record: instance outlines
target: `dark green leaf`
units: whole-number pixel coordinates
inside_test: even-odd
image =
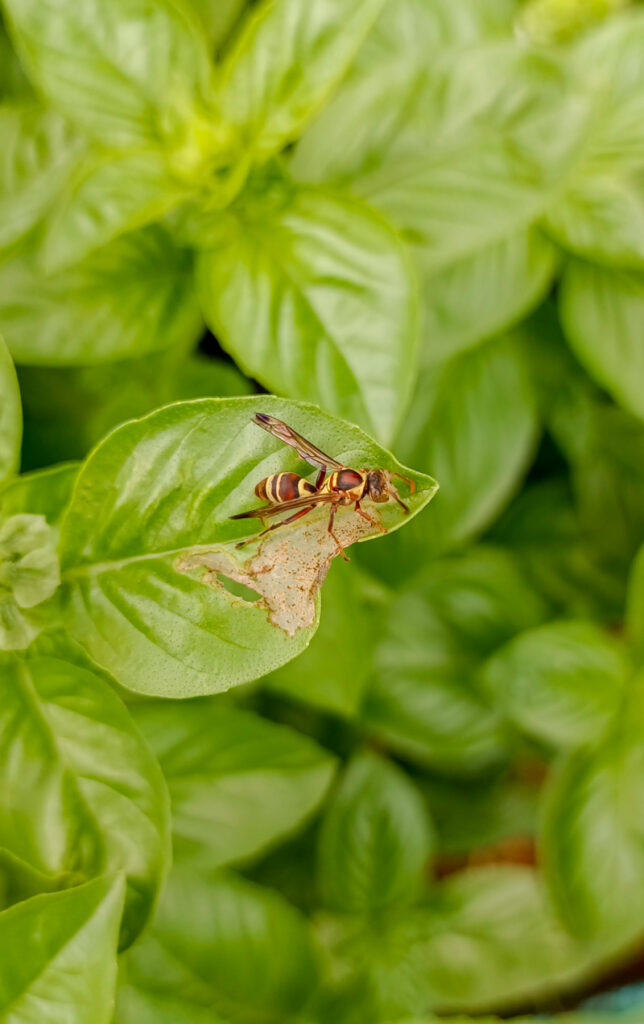
[[[235,877],[177,869],[172,874],[154,926],[128,956],[126,966],[128,983],[143,993],[143,1000],[177,1000],[181,1014],[187,1005],[186,1016],[173,1019],[202,1022],[199,1010],[210,1009],[209,1021],[217,1024],[218,1014],[233,1024],[280,1024],[298,1012],[314,991],[317,981],[317,967],[311,937],[305,920],[276,894]],[[117,1016],[118,1024],[128,1020]]]
[[[633,564],[629,584],[627,611],[626,618],[629,638],[635,649],[636,655],[640,664],[644,659],[644,545],[640,550]]]
[[[414,376],[417,345],[416,303],[412,276],[403,249],[392,230],[372,211],[357,201],[308,188],[284,187],[284,194],[276,204],[250,202],[222,218],[218,237],[212,239],[213,248],[200,254],[196,272],[206,318],[211,328],[246,373],[277,393],[312,400],[327,410],[359,424],[384,443],[389,442],[406,409]]]
[[[516,726],[535,738],[557,747],[574,747],[600,740],[611,726],[622,701],[623,685],[628,669],[625,651],[599,627],[590,622],[563,621],[551,623],[523,633],[506,645],[486,663],[482,675],[484,685],[494,703]]]
[[[40,221],[61,189],[84,147],[82,140],[72,131],[68,122],[55,112],[31,105],[0,108],[0,148],[2,152],[2,163],[0,167],[0,249],[8,247],[25,235]]]
[[[373,680],[364,704],[362,717],[367,729],[397,750],[419,762],[450,773],[468,775],[493,766],[508,754],[499,716],[487,705],[474,678],[481,659],[515,634],[542,621],[547,613],[542,601],[523,578],[510,557],[500,550],[475,548],[465,554],[433,562],[423,578],[400,594],[391,606],[383,636],[375,651]]]
[[[305,5],[298,0],[275,0],[264,4],[252,15],[223,63],[219,99],[224,117],[236,127],[256,157],[263,158],[277,151],[294,138],[314,112],[319,108],[346,71],[383,5],[384,0],[355,0],[349,8],[340,0],[309,0]]]
[[[19,389],[13,362],[2,337],[0,334],[0,483],[15,472],[19,464],[22,429],[22,415]]]
[[[529,843],[536,831],[538,789],[536,782],[525,779],[504,776],[481,782],[477,779],[467,782],[430,779],[423,783],[422,787],[436,825],[437,837],[440,854],[446,856],[448,866],[451,856],[460,857],[489,851],[508,842],[511,852],[515,843]]]
[[[297,733],[242,710],[223,707],[215,701],[199,700],[170,705],[166,702],[146,702],[133,708],[135,719],[158,758],[171,795],[175,858],[214,867],[250,858],[293,831],[319,805],[333,777],[334,759],[311,741]]]
[[[157,226],[128,234],[97,252],[77,267],[46,277],[38,270],[36,253],[26,251],[7,258],[0,265],[0,328],[15,359],[20,363],[43,365],[88,365],[151,353],[177,345],[188,345],[200,336],[202,323],[192,285],[190,254],[173,247],[167,233]]]
[[[230,521],[229,517],[257,504],[252,487],[269,473],[301,467],[293,451],[250,422],[257,409],[276,414],[348,465],[379,466],[409,473],[359,430],[308,406],[265,396],[259,399],[204,400],[170,406],[144,419],[127,424],[109,436],[89,458],[82,470],[62,528],[61,544],[69,628],[96,661],[128,688],[161,696],[188,696],[217,692],[262,675],[298,654],[309,642],[318,622],[317,588],[337,550],[326,530],[329,512],[321,508],[285,532],[272,534],[256,554],[236,552],[233,542],[256,533],[252,525]],[[376,532],[349,509],[339,512],[335,531],[348,544]],[[412,473],[418,491],[409,499],[412,512],[418,511],[434,494],[435,482]],[[379,514],[387,528],[398,528],[406,518],[392,501]],[[261,603],[234,594],[227,587],[233,579],[263,596]]]
[[[558,909],[569,926],[578,935],[628,938],[641,931],[644,884],[644,834],[638,810],[644,785],[644,751],[641,740],[644,717],[644,702],[641,684],[632,689],[617,726],[601,747],[570,752],[560,763],[548,786],[542,824],[542,857],[550,892]]]
[[[38,896],[0,913],[0,1018],[8,1024],[61,1024],[63,1012],[65,1024],[111,1024],[117,967],[116,946],[123,899],[123,883],[97,879],[82,886],[60,893]]]
[[[19,476],[0,489],[0,518],[26,513],[44,516],[50,524],[58,525],[68,503],[78,471],[78,465],[70,463]]]
[[[432,834],[420,794],[402,772],[392,764],[371,754],[363,753],[355,757],[349,765],[323,821],[319,849],[319,878],[324,901],[331,908],[344,912],[371,914],[390,907],[399,907],[411,902],[422,889],[424,872],[428,870],[432,844]]]
[[[2,870],[11,877],[15,859],[49,879],[49,887],[63,887],[73,880],[108,871],[125,873],[128,883],[122,943],[130,943],[146,922],[163,879],[169,855],[169,814],[167,792],[160,770],[119,698],[115,695],[107,679],[72,645],[58,634],[44,634],[24,655],[1,655],[0,669],[3,683],[0,750],[3,800],[0,806],[0,844],[10,858],[2,857]]]

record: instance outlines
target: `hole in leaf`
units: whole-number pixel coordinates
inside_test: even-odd
[[[232,595],[248,602],[255,603],[261,599],[261,595],[246,585],[221,573],[217,573],[217,581]]]

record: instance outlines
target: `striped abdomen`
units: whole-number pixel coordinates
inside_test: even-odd
[[[278,504],[311,494],[316,494],[316,488],[306,480],[295,473],[288,473],[287,472],[272,475],[259,482],[255,488],[255,493],[258,498],[272,504]]]

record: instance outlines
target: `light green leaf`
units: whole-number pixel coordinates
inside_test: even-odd
[[[38,896],[0,913],[0,1017],[4,1024],[61,1024],[63,1011],[65,1024],[111,1024],[117,967],[116,946],[123,899],[122,882],[99,878],[82,886],[60,893]]]
[[[188,1001],[188,997],[169,993],[158,994],[151,990],[138,988],[133,985],[122,984],[118,990],[116,1010],[113,1024],[229,1024],[213,1013],[212,1007],[200,1006]],[[600,1021],[591,1024],[604,1024]]]
[[[262,158],[272,154],[294,139],[308,119],[322,104],[346,71],[383,5],[384,0],[355,0],[349,7],[340,0],[309,0],[305,5],[297,0],[273,0],[262,5],[250,18],[235,44],[227,55],[222,68],[219,100],[224,118],[236,127],[257,158]]]
[[[622,701],[623,684],[627,673],[626,653],[605,632],[591,622],[562,621],[548,624],[521,634],[505,646],[486,663],[482,675],[484,685],[494,703],[516,726],[535,738],[557,747],[574,747],[600,740],[611,726]]]
[[[253,548],[237,553],[232,542],[253,534],[243,522],[230,522],[230,516],[257,505],[252,493],[256,482],[272,473],[298,467],[308,473],[293,451],[250,422],[258,409],[275,414],[347,465],[383,467],[410,474],[361,431],[307,405],[266,397],[204,400],[170,406],[114,432],[92,454],[81,471],[61,532],[67,626],[96,662],[112,673],[122,685],[150,694],[179,697],[217,692],[262,675],[295,656],[307,645],[318,623],[317,590],[337,549],[327,532],[328,511],[320,508],[286,531],[273,533],[253,556]],[[346,544],[375,534],[375,529],[347,508],[336,517],[336,533]],[[432,479],[411,473],[417,487],[409,502],[413,514],[422,508],[437,488]],[[396,529],[408,517],[391,501],[378,514],[387,528]],[[233,579],[263,596],[261,602],[235,595]]]
[[[201,1023],[200,1010],[210,1009],[208,1020],[217,1024],[218,1014],[233,1024],[281,1024],[299,1011],[314,991],[317,981],[317,968],[312,940],[306,921],[278,895],[234,876],[200,873],[194,870],[176,868],[173,872],[153,928],[126,958],[127,982],[144,994],[145,998],[176,1000],[181,1008],[187,1006],[187,1021]]]
[[[369,578],[356,567],[334,564],[325,582],[324,610],[317,633],[306,650],[297,658],[283,666],[264,680],[264,685],[273,691],[324,710],[350,717],[356,716],[362,701],[372,667],[375,644],[382,627],[382,619],[387,603],[386,595],[376,582]]]
[[[82,140],[72,131],[68,122],[55,112],[33,105],[21,106],[7,106],[0,109],[0,149],[2,156],[0,167],[0,249],[10,246],[27,233],[43,217],[62,188],[84,147]]]
[[[640,166],[644,157],[644,70],[640,58],[644,37],[644,16],[642,11],[634,9],[626,15],[610,19],[597,29],[582,36],[572,54],[572,67],[578,77],[581,86],[593,99],[593,111],[585,151],[599,170],[620,168],[627,169]]]
[[[368,731],[413,760],[447,773],[466,776],[480,773],[504,760],[507,755],[506,739],[498,714],[488,705],[474,677],[482,658],[518,632],[542,621],[547,612],[542,601],[521,575],[510,557],[500,550],[475,548],[462,555],[435,561],[415,586],[406,588],[392,603],[382,637],[375,651],[373,678],[362,709],[362,719]]]
[[[533,308],[549,289],[556,267],[556,254],[554,248],[538,228],[530,227],[458,261],[455,265],[424,276],[421,291],[423,318],[423,339],[421,360],[427,365],[437,363],[474,345],[511,326]]]
[[[566,267],[561,287],[560,308],[563,325],[568,339],[576,355],[591,375],[626,409],[644,419],[644,396],[640,384],[644,371],[644,275],[606,269],[573,259]]]
[[[78,464],[69,463],[22,475],[15,478],[0,489],[0,518],[4,519],[18,514],[27,513],[45,517],[50,524],[58,525],[69,501],[78,470]]]
[[[99,0],[3,0],[19,51],[32,78],[53,105],[105,145],[120,146],[163,143],[172,148],[181,146],[200,114],[210,87],[211,68],[204,35],[181,4],[167,0],[114,0],[107,7]]]
[[[222,706],[216,701],[198,700],[171,705],[166,702],[147,702],[132,707],[135,719],[160,762],[171,796],[175,859],[213,868],[252,857],[294,830],[315,810],[328,788],[334,773],[334,758],[304,736],[245,711]]]
[[[249,5],[247,0],[187,0],[190,6],[203,25],[210,43],[215,50],[220,50],[234,29],[245,8]]]
[[[36,253],[22,252],[0,263],[0,328],[15,359],[20,363],[43,365],[88,365],[145,354],[196,341],[203,327],[192,285],[190,253],[174,248],[168,235],[160,227],[151,227],[127,235],[100,250],[77,267],[46,277],[38,270]]]
[[[368,915],[392,907],[400,907],[413,901],[423,887],[423,873],[427,870],[432,849],[432,835],[422,799],[410,780],[394,765],[371,754],[362,753],[351,761],[322,823],[318,852],[320,885],[325,903],[334,910]]]
[[[406,408],[414,376],[417,345],[416,305],[412,275],[404,251],[391,229],[377,215],[356,200],[306,188],[294,188],[280,184],[281,196],[276,202],[249,202],[221,220],[219,237],[212,240],[212,248],[200,254],[197,266],[198,284],[206,319],[220,341],[246,373],[277,393],[315,401],[325,409],[361,425],[384,443],[389,442]]]
[[[547,229],[557,242],[574,253],[591,261],[616,267],[640,269],[644,266],[644,192],[642,180],[606,171],[585,173],[581,170],[563,199],[549,211],[546,221]]]
[[[575,989],[595,975],[607,949],[587,941],[575,942],[560,925],[549,906],[538,873],[530,868],[505,866],[474,869],[454,875],[434,890],[429,907],[422,910],[427,937],[415,952],[417,970],[423,971],[431,1007],[440,1006],[443,1012],[481,1012],[506,1009]],[[612,939],[613,950],[623,937],[615,935]]]
[[[24,513],[13,515],[0,521],[0,650],[24,649],[38,633],[41,625],[29,611],[48,599],[57,589],[60,582],[59,562],[56,549],[57,535],[52,526],[48,525],[44,516]]]
[[[387,577],[399,581],[417,573],[428,558],[456,548],[483,530],[499,512],[516,487],[535,448],[537,428],[537,418],[531,383],[521,349],[516,338],[503,336],[424,372],[419,377],[414,398],[396,445],[407,457],[423,467],[429,467],[442,486],[433,507],[431,525],[425,517],[417,521],[380,556],[379,561]],[[376,568],[373,553],[365,550],[365,561]]]
[[[129,944],[147,921],[156,899],[169,857],[169,813],[167,793],[160,769],[106,678],[85,656],[59,633],[43,634],[25,654],[0,656],[3,693],[0,716],[0,771],[4,796],[0,809],[0,825],[2,869],[11,881],[12,871],[22,865],[48,878],[50,888],[67,886],[72,881],[107,871],[125,873],[128,883],[122,943]]]
[[[644,751],[641,741],[644,706],[641,679],[632,692],[616,727],[600,747],[569,752],[561,761],[548,783],[542,821],[541,856],[551,896],[566,923],[577,935],[628,938],[641,933],[644,884],[644,830],[638,810],[644,785]]]
[[[91,153],[81,165],[56,207],[44,241],[42,261],[47,272],[57,271],[80,261],[90,253],[123,234],[160,219],[189,195],[189,190],[171,175],[165,158],[157,150],[137,150],[123,153]]]
[[[22,414],[19,388],[13,363],[2,336],[0,334],[0,484],[8,477],[13,474],[19,465],[22,430]]]

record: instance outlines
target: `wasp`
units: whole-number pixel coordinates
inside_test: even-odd
[[[286,518],[267,527],[258,534],[237,543],[238,548],[255,541],[279,527],[297,521],[317,506],[330,505],[328,530],[343,558],[349,560],[334,531],[334,522],[337,509],[341,506],[353,505],[356,513],[384,534],[388,531],[361,507],[361,503],[366,497],[377,503],[384,503],[393,498],[407,515],[409,511],[392,482],[392,477],[397,477],[407,484],[411,494],[415,489],[414,481],[397,473],[382,469],[369,469],[355,470],[328,456],[281,420],[262,413],[256,413],[253,422],[296,450],[300,457],[319,470],[315,485],[296,473],[285,472],[272,475],[260,481],[255,488],[256,497],[266,502],[264,506],[234,515],[231,519],[257,518],[263,522],[268,518],[291,512]]]

